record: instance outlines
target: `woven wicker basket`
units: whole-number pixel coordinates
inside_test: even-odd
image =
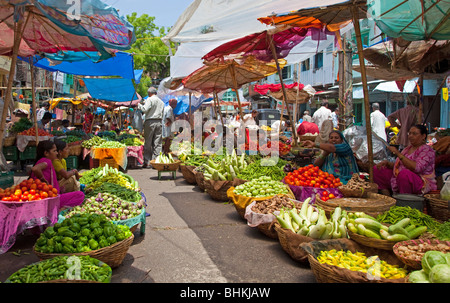
[[[378,185],[375,183],[369,183],[368,186],[369,188],[364,189],[363,187],[356,189],[352,188],[348,188],[346,185],[338,187],[339,191],[342,193],[344,197],[354,197],[358,198],[367,197],[369,193],[378,193]]]
[[[151,160],[150,163],[154,169],[158,170],[159,171],[175,171],[179,168],[181,161],[177,160],[173,163],[156,163],[155,160]]]
[[[387,240],[381,239],[372,238],[361,235],[354,233],[349,230],[348,229],[348,234],[350,238],[351,239],[358,243],[369,247],[381,249],[386,250],[392,250],[396,242]]]
[[[446,245],[450,247],[450,241],[442,241],[430,239],[413,239],[415,240],[411,240],[398,242],[393,246],[393,250],[396,256],[406,265],[414,269],[418,270],[422,268],[421,262],[421,258],[419,259],[405,258],[399,251],[400,247],[403,246],[414,245],[418,245],[423,243],[432,244],[442,244]]]
[[[204,182],[205,180],[203,172],[201,172],[194,170],[194,173],[196,181],[197,186],[203,191],[205,190],[205,186]]]
[[[266,223],[260,224],[257,226],[257,229],[263,234],[272,239],[278,239],[278,234],[274,227],[276,220],[274,220],[274,221],[270,223]]]
[[[308,141],[306,140],[312,141],[314,142],[317,136],[318,135],[313,136],[304,135],[300,136],[299,137],[300,141]]]
[[[315,240],[314,238],[298,235],[298,237],[299,241],[294,243],[290,240],[289,234],[295,234],[291,230],[285,229],[280,226],[278,222],[274,223],[274,228],[277,233],[278,240],[283,250],[294,260],[299,262],[303,262],[307,261],[307,253],[300,248],[299,244],[306,242],[310,242]]]
[[[88,255],[103,262],[107,264],[112,268],[118,267],[122,262],[126,254],[134,239],[133,233],[130,237],[107,247],[96,250],[86,252],[78,253],[72,253],[69,255]],[[67,255],[68,254],[54,253],[42,253],[35,250],[35,246],[33,246],[33,251],[41,260],[63,255]]]
[[[441,199],[440,194],[425,194],[424,196],[427,200],[429,204],[430,208],[431,216],[440,221],[444,222],[450,219],[450,201],[445,200]]]
[[[384,195],[372,193],[368,193],[367,198],[340,198],[332,199],[325,201],[321,200],[321,198],[319,194],[316,195],[315,203],[319,206],[324,209],[327,215],[334,211],[335,208],[339,206],[348,212],[363,212],[367,214],[372,216],[376,216],[389,210],[391,207],[396,205],[396,200],[390,197]]]
[[[69,156],[77,156],[81,155],[83,148],[81,145],[82,144],[77,144],[79,145],[70,145],[69,148]]]
[[[5,147],[12,146],[14,145],[16,141],[16,137],[14,136],[10,137],[8,137],[4,138],[3,142],[3,146]]]
[[[196,179],[193,170],[196,167],[194,166],[179,165],[183,176],[187,183],[188,182],[190,184],[196,184]]]

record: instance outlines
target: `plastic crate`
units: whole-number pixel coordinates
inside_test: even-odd
[[[1,172],[0,177],[0,188],[5,189],[14,185],[14,172],[12,171],[8,172]]]
[[[119,165],[115,162],[114,158],[104,158],[99,160],[99,165],[100,167],[104,167],[107,163],[109,167],[110,167],[119,169]]]
[[[19,158],[19,152],[16,146],[10,146],[6,147],[3,147],[3,153],[7,161],[17,161]]]
[[[24,151],[19,153],[19,159],[22,160],[32,160],[36,159],[36,147],[34,146],[27,146]]]
[[[138,168],[138,159],[135,157],[129,157],[131,156],[127,157],[127,169],[134,169]]]
[[[78,156],[70,156],[65,159],[66,160],[67,170],[76,169],[78,169]]]
[[[89,167],[90,169],[99,167],[99,159],[95,159],[91,157],[89,159]]]

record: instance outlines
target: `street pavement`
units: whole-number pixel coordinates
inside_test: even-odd
[[[141,235],[138,228],[134,234],[135,238],[122,264],[113,270],[112,283],[316,283],[315,278],[309,266],[293,260],[281,247],[278,240],[270,239],[255,228],[249,227],[236,211],[232,203],[215,201],[196,186],[188,184],[182,176],[181,172],[177,172],[176,180],[171,180],[171,174],[163,173],[160,181],[156,169],[136,169],[126,172],[138,182],[147,199],[147,211],[150,215],[146,218],[145,233]],[[37,236],[27,233],[18,236],[16,243],[8,252],[0,256],[0,281],[5,281],[8,276],[25,265],[38,261],[31,249]]]

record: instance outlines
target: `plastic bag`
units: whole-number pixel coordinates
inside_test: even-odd
[[[441,198],[444,200],[450,200],[450,172],[446,172],[442,177],[444,182],[444,185],[440,192]]]

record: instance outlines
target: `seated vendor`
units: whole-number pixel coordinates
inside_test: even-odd
[[[421,125],[416,125],[411,127],[408,133],[409,144],[401,153],[393,146],[388,148],[394,155],[398,157],[394,163],[385,160],[381,162],[374,167],[374,182],[378,184],[381,194],[390,195],[391,193],[412,194],[421,195],[437,189],[435,174],[435,152],[431,147],[426,144],[427,130],[425,126]]]
[[[78,181],[80,178],[79,172],[75,169],[68,171],[66,162],[65,158],[69,157],[69,148],[66,142],[59,140],[55,140],[55,143],[58,155],[57,154],[57,158],[52,161],[53,166],[55,169],[56,174],[59,186],[62,193],[74,192],[80,190],[80,184]]]
[[[312,148],[314,147],[319,148],[323,151],[319,157],[315,160],[313,164],[320,167],[322,171],[332,174],[337,178],[339,178],[342,183],[345,184],[349,181],[353,174],[359,172],[355,157],[351,148],[340,131],[334,130],[329,135],[329,141],[326,143],[313,142],[308,140],[303,143],[303,147]]]

